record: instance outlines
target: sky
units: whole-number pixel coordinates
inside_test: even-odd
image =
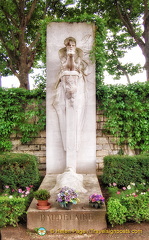
[[[140,48],[137,46],[135,47],[127,53],[123,59],[121,59],[122,63],[126,64],[127,63],[131,63],[136,64],[140,63],[143,67],[145,63],[145,59],[142,53]],[[105,74],[105,77],[104,82],[107,84],[127,84],[127,81],[126,76],[121,77],[121,79],[119,80],[113,80],[113,78],[107,74]],[[137,81],[141,82],[145,82],[146,80],[146,73],[144,70],[142,73],[136,74],[133,76],[131,76],[129,75],[131,83],[137,82]]]
[[[13,75],[14,76],[3,77],[2,75],[2,87],[7,88],[15,88],[19,87],[20,83],[19,85],[19,80]],[[35,73],[29,75],[30,90],[31,89],[35,88],[34,87],[34,81],[33,77],[37,74],[41,73],[43,71],[39,69],[37,69],[36,68]]]
[[[121,59],[122,63],[131,63],[131,62],[135,64],[139,63],[143,66],[145,62],[145,60],[139,47],[135,47],[127,53],[123,59]],[[19,87],[19,82],[16,76],[10,76],[8,77],[2,77],[2,87],[9,88],[15,87]],[[111,77],[113,76],[108,75],[108,73],[105,73],[104,83],[107,84],[127,84],[127,80],[125,76],[121,77],[121,79],[119,80],[115,80]],[[144,70],[143,72],[130,77],[131,84],[138,81],[141,82],[145,82],[146,80],[146,74]],[[30,85],[30,89],[33,89],[34,87],[34,81],[33,76],[42,72],[42,70],[38,69],[36,69],[33,74],[30,74],[29,79]]]

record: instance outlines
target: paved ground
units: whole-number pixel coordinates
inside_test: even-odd
[[[78,239],[83,240],[87,239],[98,240],[128,240],[149,240],[149,223],[143,223],[139,224],[133,223],[127,223],[121,226],[119,225],[113,228],[109,226],[105,231],[105,233],[100,233],[90,234],[92,233],[85,234],[77,234],[79,233],[71,234],[51,234],[47,233],[43,236],[41,236],[36,233],[32,233],[27,231],[26,226],[20,225],[16,228],[12,227],[6,227],[1,229],[1,240],[55,240],[59,239],[64,240],[69,240],[73,239],[74,240]]]

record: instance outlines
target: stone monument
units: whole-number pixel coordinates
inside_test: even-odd
[[[95,63],[92,62],[90,56],[94,42],[95,32],[95,28],[94,24],[80,23],[59,23],[53,22],[48,25],[47,30],[47,59],[46,114],[47,123],[46,124],[46,175],[40,187],[48,189],[51,194],[51,200],[52,208],[43,212],[36,210],[34,199],[28,211],[28,228],[32,230],[35,228],[43,226],[47,228],[71,230],[72,228],[86,230],[93,228],[99,230],[106,227],[105,212],[105,206],[100,210],[90,208],[88,202],[89,195],[95,193],[101,194],[101,192],[96,175],[96,102],[95,79]],[[60,189],[65,186],[71,187],[79,192],[80,203],[75,206],[73,210],[68,214],[67,210],[62,210],[55,204],[56,195]]]
[[[47,110],[46,151],[46,169],[47,173],[63,173],[67,168],[71,168],[78,173],[95,173],[96,165],[96,112],[95,83],[95,66],[90,59],[90,54],[94,41],[95,29],[94,25],[83,23],[52,23],[48,25],[47,34],[47,100],[46,104]]]

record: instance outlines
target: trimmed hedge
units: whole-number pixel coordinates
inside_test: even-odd
[[[107,205],[107,211],[108,219],[111,225],[113,226],[117,224],[123,224],[126,222],[131,221],[139,223],[144,221],[149,222],[149,193],[145,193],[147,194],[137,196],[137,197],[132,196],[126,197],[122,197],[121,199],[117,199],[113,197],[110,197],[108,202]]]
[[[131,156],[111,155],[112,156],[108,156],[104,157],[104,166],[102,179],[103,183],[107,184],[108,185],[113,183],[117,183],[118,186],[127,186],[131,183],[129,182],[140,183],[145,181],[145,182],[149,181],[149,156],[141,155]]]
[[[0,154],[0,181],[2,185],[3,186],[8,185],[12,189],[17,189],[20,187],[26,187],[30,185],[35,185],[39,183],[40,177],[38,168],[38,164],[37,157],[32,155],[20,153],[2,153],[4,154]]]
[[[7,225],[11,225],[16,226],[19,220],[19,217],[23,215],[25,213],[26,207],[26,202],[25,198],[21,198],[13,197],[12,198],[6,197],[0,197],[0,227],[3,227]]]

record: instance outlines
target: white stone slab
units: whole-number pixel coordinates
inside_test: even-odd
[[[58,53],[60,49],[64,48],[64,40],[69,37],[75,38],[77,47],[82,50],[84,54],[84,58],[88,63],[88,71],[89,73],[86,78],[87,88],[87,92],[86,115],[82,133],[81,138],[81,143],[79,149],[76,154],[76,173],[95,173],[96,165],[96,128],[95,87],[95,64],[92,63],[89,57],[89,54],[92,48],[94,40],[95,29],[94,25],[85,23],[61,23],[50,23],[47,28],[47,98],[46,102],[47,112],[46,146],[46,167],[47,173],[63,173],[66,167],[66,152],[64,151],[58,118],[56,111],[52,104],[53,102],[56,90],[55,87],[58,80],[58,74],[59,74],[61,65]],[[71,157],[71,152],[69,154]]]

